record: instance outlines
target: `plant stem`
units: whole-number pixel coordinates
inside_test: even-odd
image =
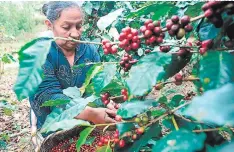
[[[102,43],[98,42],[83,41],[74,39],[70,37],[68,38],[58,37],[54,37],[54,40],[60,39],[63,40],[74,41],[75,42],[82,43],[91,44],[102,45]],[[191,18],[190,22],[192,22],[200,19],[205,17],[205,16],[203,13],[202,15],[192,18]],[[163,28],[162,31],[162,32],[166,32],[167,30],[167,28]],[[114,45],[115,44],[119,44],[119,42],[113,42],[110,44]],[[140,38],[138,39],[144,38],[144,36],[142,35],[138,37]]]
[[[92,44],[101,45],[103,44],[99,42],[97,42],[83,41],[74,39],[69,37],[69,38],[58,37],[54,37],[54,40],[60,39],[61,40],[65,40],[72,41],[80,43]]]
[[[205,123],[203,122],[197,121],[193,121],[182,116],[175,113],[174,114],[174,115],[188,122],[199,123]]]
[[[212,128],[208,129],[198,130],[194,130],[192,131],[198,133],[201,132],[206,132],[217,131],[221,129],[222,128]]]
[[[199,81],[201,79],[197,78],[185,78],[181,81]],[[175,83],[176,81],[174,79],[173,81],[169,81],[163,82],[156,84],[157,85],[162,84],[163,85],[171,83]]]
[[[135,121],[124,121],[120,122],[113,123],[105,124],[99,124],[93,125],[94,127],[105,126],[112,126],[118,124],[129,123],[133,123]]]
[[[123,98],[123,95],[119,95],[121,96],[116,96],[108,98],[111,100],[121,98]]]
[[[183,107],[191,103],[191,101],[188,102],[183,104],[170,111],[168,111],[168,112],[153,120],[148,124],[144,127],[147,127],[153,124],[154,123],[155,123],[160,120],[169,115],[170,114],[171,114]]]
[[[201,15],[200,15],[190,19],[190,22],[192,22],[200,19],[205,17],[205,15],[203,14]],[[167,28],[163,28],[162,30],[163,32],[167,31]]]
[[[179,130],[178,124],[177,123],[174,117],[174,114],[172,117],[172,121],[174,126],[177,131]]]

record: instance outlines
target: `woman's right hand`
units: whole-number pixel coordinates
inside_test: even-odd
[[[105,108],[92,108],[90,111],[89,117],[90,121],[94,123],[95,124],[113,123],[117,122],[113,119],[116,115],[116,110],[113,110]]]
[[[87,106],[80,114],[74,117],[74,118],[79,119],[85,120],[91,122],[95,124],[100,124],[111,123],[115,123],[116,121],[112,118],[115,118],[116,114],[117,111],[112,109],[104,108],[94,108]]]

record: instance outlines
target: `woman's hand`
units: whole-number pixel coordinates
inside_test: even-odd
[[[106,108],[92,108],[87,106],[80,114],[75,117],[76,119],[80,119],[92,122],[95,124],[113,123],[117,122],[112,118],[115,118],[117,110],[113,110]]]
[[[115,107],[120,107],[120,104],[117,104],[111,100],[110,101],[108,105],[107,103],[107,108],[111,110],[117,111],[118,109]]]
[[[92,110],[90,110],[90,121],[94,123],[95,124],[113,123],[117,122],[113,119],[116,115],[116,110],[106,109],[108,108],[92,108]]]

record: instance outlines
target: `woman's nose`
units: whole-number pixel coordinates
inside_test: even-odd
[[[81,31],[76,29],[77,30],[72,30],[70,34],[70,38],[71,37],[76,39],[80,37],[81,33]]]

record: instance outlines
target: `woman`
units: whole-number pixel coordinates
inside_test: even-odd
[[[50,114],[51,110],[49,107],[40,107],[44,102],[49,100],[64,99],[70,99],[62,93],[62,90],[72,86],[81,87],[85,79],[85,76],[90,66],[87,66],[73,70],[72,66],[88,62],[100,62],[100,58],[97,52],[97,48],[93,45],[83,44],[79,44],[75,42],[71,41],[61,40],[56,40],[53,44],[47,56],[46,62],[43,66],[44,75],[43,80],[34,96],[30,96],[30,101],[31,107],[37,119],[37,122],[32,122],[32,124],[37,126],[37,129],[40,129],[45,121],[47,115]],[[82,32],[82,26],[84,15],[82,11],[76,2],[62,1],[55,1],[51,2],[43,6],[43,11],[47,18],[45,21],[46,26],[53,32],[54,37],[62,37],[66,38],[70,37],[78,40],[81,38]],[[77,113],[76,119],[86,120],[95,124],[102,123],[112,123],[116,121],[111,118],[116,116],[116,110],[111,103],[105,108],[95,108],[87,107],[79,114]]]

